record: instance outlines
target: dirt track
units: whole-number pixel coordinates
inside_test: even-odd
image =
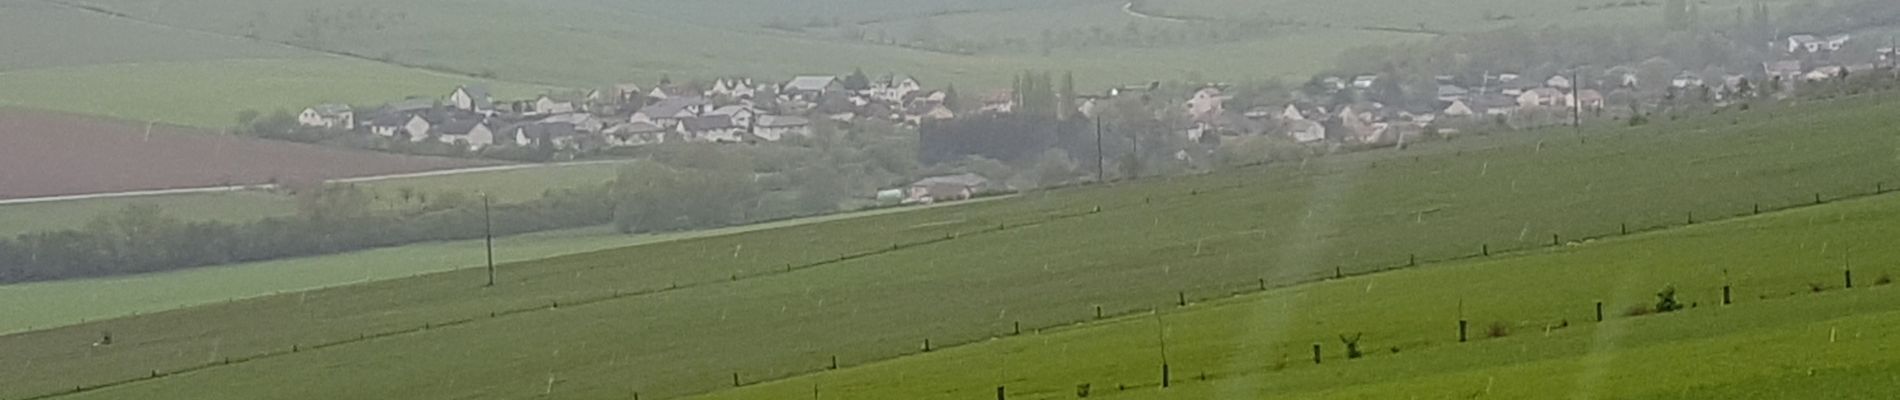
[[[162,125],[150,126],[57,113],[14,109],[0,109],[0,199],[250,184],[292,181],[309,181],[418,172],[499,164],[485,161],[398,155],[221,135]]]

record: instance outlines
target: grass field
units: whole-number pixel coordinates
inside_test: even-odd
[[[1625,2],[1614,0],[1443,0],[1421,1],[1367,0],[1325,1],[1293,0],[1145,0],[1146,8],[1170,15],[1236,20],[1259,19],[1348,26],[1374,26],[1400,28],[1418,28],[1458,32],[1473,32],[1513,26],[1536,27],[1555,25],[1577,26],[1597,24],[1624,25],[1662,23],[1664,2],[1654,1],[1642,6],[1604,7]],[[1785,4],[1789,1],[1712,0],[1696,2],[1701,16],[1707,20],[1730,21],[1738,7],[1745,8],[1759,3]],[[1486,16],[1510,18],[1487,20]]]
[[[482,240],[426,243],[324,256],[240,264],[125,277],[47,282],[0,286],[0,311],[9,317],[0,321],[0,332],[16,332],[168,310],[244,298],[393,279],[457,269],[479,267],[485,263]],[[664,234],[622,235],[604,227],[564,230],[500,238],[496,243],[497,262],[512,263],[613,248],[724,235],[918,210],[926,208],[900,208],[822,216],[743,226]]]
[[[459,84],[482,83],[475,80],[357,60],[337,58],[303,58],[295,59],[247,59],[109,64],[0,72],[0,105],[45,109],[90,114],[135,121],[149,121],[221,129],[235,125],[238,111],[250,109],[266,112],[282,109],[295,113],[308,106],[328,102],[340,102],[372,106],[413,96],[443,97]],[[545,91],[545,87],[489,82],[490,90],[498,96],[524,97]]]
[[[101,214],[115,212],[134,205],[155,206],[172,216],[189,221],[211,220],[231,222],[245,222],[267,217],[294,215],[297,205],[295,197],[263,191],[239,191],[214,193],[94,199],[8,205],[0,205],[0,237],[11,237],[22,233],[81,227]],[[471,195],[487,192],[499,203],[521,202],[540,198],[545,191],[596,186],[612,181],[618,172],[618,163],[543,167],[514,170],[394,179],[357,183],[358,187],[371,191],[377,205],[386,209],[404,209],[419,203],[401,201],[400,192],[406,188],[430,196],[453,192]]]
[[[1900,273],[1900,252],[1881,244],[1900,234],[1900,197],[1882,197],[1605,241],[1512,257],[1479,260],[1280,289],[1183,308],[1157,302],[1162,315],[1144,314],[1078,328],[1027,334],[957,349],[716,393],[700,399],[778,399],[807,397],[816,386],[826,399],[925,399],[984,398],[1003,384],[1014,398],[1071,398],[1078,385],[1089,384],[1094,397],[1124,399],[1292,398],[1315,399],[1466,398],[1735,398],[1881,398],[1900,389],[1892,377],[1900,361],[1889,338],[1900,331],[1900,293],[1890,286],[1867,289],[1879,277]],[[1630,307],[1655,304],[1654,293],[1671,284],[1680,290],[1681,301],[1699,306],[1676,314],[1630,318],[1621,313]],[[1348,360],[1338,335],[1364,334],[1365,359]],[[1843,292],[1842,259],[1852,249],[1860,288]],[[1172,388],[1160,389],[1160,334],[1166,337]],[[1471,323],[1470,344],[1456,342],[1460,306]],[[1735,306],[1720,306],[1722,285],[1733,284]],[[1594,323],[1595,301],[1607,302],[1608,323]],[[1311,344],[1322,344],[1324,364],[1311,363]],[[1828,293],[1810,294],[1809,282],[1830,288]],[[1502,337],[1490,338],[1493,323],[1502,326]]]
[[[273,216],[290,215],[296,213],[296,202],[289,197],[262,192],[236,192],[98,199],[10,205],[0,205],[0,237],[10,238],[23,233],[79,228],[102,214],[118,212],[135,205],[157,206],[169,215],[188,221],[210,221],[243,222]]]
[[[309,398],[408,397],[438,398],[621,397],[636,391],[662,398],[726,388],[735,372],[749,382],[814,371],[835,354],[847,366],[916,352],[926,339],[940,346],[986,340],[1019,322],[1030,329],[1090,319],[1098,306],[1110,314],[1142,310],[1177,298],[1221,297],[1264,280],[1275,285],[1402,267],[1414,256],[1421,262],[1543,246],[1598,236],[1615,236],[1624,223],[1633,231],[1748,214],[1756,203],[1768,210],[1867,193],[1900,176],[1887,112],[1893,98],[1859,98],[1770,111],[1726,114],[1576,135],[1556,131],[1430,143],[1402,152],[1361,153],[1189,178],[1041,193],[981,204],[634,247],[510,265],[496,287],[483,289],[480,271],[459,271],[245,301],[6,336],[0,374],[25,384],[0,389],[9,398],[163,374],[160,378],[83,393],[82,398],[253,398],[270,394]],[[1528,314],[1470,309],[1481,318],[1562,318],[1586,310],[1580,305]],[[1807,282],[1747,283],[1749,290],[1804,289]],[[1707,280],[1684,281],[1687,299],[1706,300]],[[1670,282],[1632,281],[1622,293],[1646,293]],[[1826,277],[1835,261],[1817,257],[1802,267]],[[114,333],[115,346],[90,347],[103,330]],[[227,356],[237,363],[170,375],[174,371],[221,362]],[[1605,298],[1617,308],[1645,300],[1639,298]],[[1704,265],[1703,275],[1719,277],[1718,265]],[[1469,283],[1464,290],[1484,291],[1489,283]]]

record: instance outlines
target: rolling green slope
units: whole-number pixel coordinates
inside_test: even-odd
[[[1900,363],[1889,338],[1900,331],[1900,292],[1876,281],[1900,272],[1900,252],[1880,244],[1900,236],[1900,199],[1891,195],[1494,259],[1486,259],[1280,289],[1186,307],[1154,302],[1161,315],[1144,314],[1078,328],[1026,334],[946,351],[715,393],[702,399],[803,399],[816,387],[827,399],[883,399],[986,398],[1000,384],[1015,398],[1068,398],[1079,385],[1090,385],[1092,398],[1135,399],[1277,398],[1791,398],[1879,398],[1900,389],[1891,377]],[[1629,318],[1623,310],[1655,304],[1654,293],[1670,285],[1678,289],[1681,302],[1697,306],[1679,313]],[[1361,335],[1366,358],[1349,361],[1338,335]],[[1160,389],[1160,333],[1165,335],[1172,387]],[[1851,250],[1859,287],[1843,291],[1842,261]],[[1472,343],[1458,343],[1456,325],[1462,308]],[[1608,322],[1593,322],[1596,301],[1607,303]],[[1734,305],[1720,306],[1723,285],[1732,285]],[[1322,344],[1323,364],[1311,362],[1312,344]],[[1826,292],[1813,294],[1809,284],[1819,284]]]
[[[1276,286],[1397,268],[1418,262],[1527,250],[1632,232],[1748,214],[1871,193],[1900,177],[1890,125],[1892,98],[1867,97],[1774,110],[1722,114],[1576,136],[1565,130],[1473,138],[1178,179],[1048,192],[978,204],[614,250],[507,266],[496,287],[483,289],[481,271],[460,271],[115,320],[0,338],[5,358],[34,366],[0,365],[0,373],[30,384],[7,387],[0,396],[15,397],[133,379],[138,381],[83,393],[88,398],[249,398],[288,391],[306,397],[510,398],[558,393],[557,397],[677,396],[728,387],[735,372],[745,383],[817,370],[836,354],[846,366],[917,352],[926,339],[939,347],[985,340],[997,334],[1091,320],[1098,305],[1108,315],[1144,310],[1173,300],[1219,297],[1266,282]],[[1629,281],[1627,293],[1647,293],[1673,281],[1705,298],[1708,282],[1674,279],[1713,274],[1730,259],[1692,260],[1706,269],[1656,270],[1656,280]],[[1520,315],[1503,308],[1485,319],[1575,318],[1581,305]],[[1871,246],[1876,234],[1845,243],[1786,240],[1806,247]],[[1431,286],[1482,292],[1504,281]],[[1805,267],[1826,278],[1833,261],[1818,257]],[[102,331],[114,332],[116,344],[106,348],[90,347]],[[1763,283],[1745,288],[1803,288],[1805,282]],[[1618,308],[1645,298],[1605,298]]]

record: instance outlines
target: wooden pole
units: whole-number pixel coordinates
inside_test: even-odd
[[[1321,364],[1322,360],[1322,351],[1320,343],[1315,343],[1312,347],[1313,360],[1314,364]]]
[[[488,279],[485,287],[491,287],[495,285],[495,270],[493,244],[492,217],[490,210],[490,198],[485,192],[482,195],[483,202],[485,233],[485,245],[487,256],[487,271]]]
[[[1604,306],[1603,302],[1599,301],[1595,305],[1595,314],[1597,322],[1604,322]]]
[[[1732,304],[1731,291],[1731,286],[1726,284],[1723,288],[1723,305],[1728,305]]]
[[[1462,319],[1458,321],[1458,332],[1459,342],[1463,343],[1468,341],[1468,320]]]

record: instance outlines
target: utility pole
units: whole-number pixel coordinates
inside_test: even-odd
[[[1140,178],[1141,172],[1141,155],[1139,147],[1139,139],[1134,130],[1130,130],[1129,135],[1132,144],[1131,157],[1129,161],[1131,174],[1130,179],[1136,179]]]
[[[1160,307],[1156,307],[1154,314],[1157,325],[1157,338],[1160,348],[1160,353],[1162,364],[1162,380],[1161,385],[1164,389],[1170,387],[1171,375],[1171,370],[1168,358],[1166,334],[1165,324],[1162,318],[1162,311]]]
[[[486,193],[482,193],[484,214],[485,236],[485,245],[487,257],[487,264],[488,280],[485,287],[491,287],[495,285],[495,277],[496,273],[494,260],[492,222],[492,216],[490,210],[490,198]]]
[[[1580,95],[1583,83],[1579,78],[1579,74],[1578,70],[1581,66],[1572,69],[1571,74],[1571,94],[1573,113],[1573,128],[1578,135],[1582,134],[1581,123],[1582,104]]]
[[[1098,111],[1095,121],[1097,138],[1097,154],[1098,184],[1107,182],[1105,174],[1105,158],[1103,140],[1103,136],[1104,138],[1102,117]]]

